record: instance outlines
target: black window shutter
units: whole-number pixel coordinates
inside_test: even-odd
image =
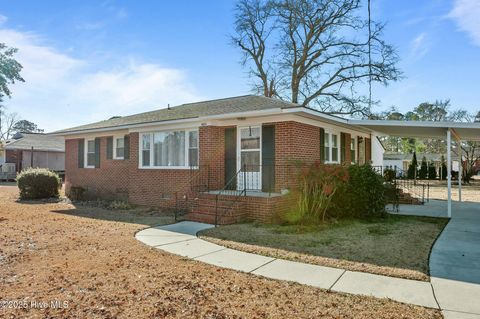
[[[345,146],[346,138],[345,133],[341,133],[340,137],[341,143],[341,163],[343,163],[345,162],[346,152],[346,144]]]
[[[109,160],[113,159],[113,137],[111,136],[109,137],[107,137],[107,146],[106,155],[106,159],[110,159]]]
[[[78,142],[78,168],[84,168],[84,161],[85,155],[84,151],[85,145],[85,140],[83,139],[79,139]]]
[[[130,157],[130,137],[129,135],[125,135],[124,138],[124,159],[129,159]]]
[[[95,141],[95,168],[100,168],[100,138],[96,137],[94,141]]]
[[[325,130],[322,128],[320,128],[320,132],[319,136],[320,140],[320,162],[324,163],[325,153],[325,146],[324,142]]]
[[[275,126],[271,125],[262,127],[262,191],[267,192],[274,191],[275,185]]]
[[[231,180],[235,177],[237,171],[236,164],[237,157],[236,150],[237,152],[236,139],[236,128],[225,128],[225,157],[224,161],[225,169],[225,184],[231,181],[230,187],[236,187],[236,182]]]

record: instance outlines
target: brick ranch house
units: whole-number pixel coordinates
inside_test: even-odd
[[[86,195],[108,199],[122,199],[134,204],[165,208],[174,208],[186,211],[186,218],[205,222],[230,223],[245,219],[267,222],[285,207],[285,192],[294,179],[292,175],[292,161],[314,162],[320,160],[326,163],[361,163],[371,162],[375,165],[382,165],[383,148],[372,131],[350,124],[348,120],[328,115],[299,105],[260,96],[242,96],[187,104],[160,110],[122,117],[115,117],[104,121],[63,130],[55,133],[65,137],[66,158],[65,162],[67,194],[74,187],[86,188]]]

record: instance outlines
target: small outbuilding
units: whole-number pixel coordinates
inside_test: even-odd
[[[0,155],[0,165],[10,166],[15,165],[15,171],[19,172],[23,169],[30,167],[34,167],[47,168],[62,173],[65,169],[65,147],[64,138],[60,136],[56,136],[40,133],[17,133],[3,144],[3,151]]]

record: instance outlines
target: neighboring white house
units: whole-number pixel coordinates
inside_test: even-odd
[[[383,166],[388,167],[400,169],[404,171],[407,171],[413,157],[413,154],[391,153],[383,153]],[[417,153],[417,161],[419,166],[424,156],[428,163],[433,163],[436,168],[438,173],[441,166],[441,162],[442,154],[422,153]],[[452,171],[458,171],[458,161],[454,160],[452,162]],[[446,156],[444,156],[445,161]]]
[[[4,157],[6,156],[5,151],[4,144],[1,140],[0,143],[0,164],[1,166],[4,162],[5,163],[6,158]]]
[[[372,156],[371,160],[373,166],[382,166],[384,162],[384,156],[385,150],[383,145],[378,138],[378,137],[372,134]]]

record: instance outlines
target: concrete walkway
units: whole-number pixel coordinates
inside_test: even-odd
[[[443,312],[445,319],[480,319],[480,203],[474,202],[452,202],[452,218],[432,248],[430,263],[431,283],[437,300]],[[435,217],[447,217],[447,201],[432,200],[424,205],[401,205],[399,214]]]
[[[426,282],[396,278],[315,265],[273,258],[234,250],[199,239],[196,235],[198,231],[214,227],[211,225],[192,222],[181,222],[176,224],[145,229],[137,233],[135,237],[147,245],[175,254],[213,265],[274,279],[290,281],[339,292],[372,296],[382,298],[388,298],[401,302],[439,309],[439,305],[436,300],[430,283]]]

